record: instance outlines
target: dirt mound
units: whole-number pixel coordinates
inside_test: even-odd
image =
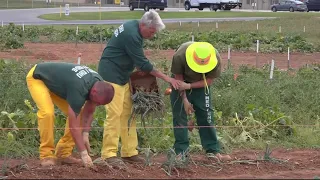
[[[81,178],[100,179],[104,178],[137,179],[164,178],[168,179],[205,178],[220,178],[226,179],[235,178],[258,178],[256,179],[285,178],[289,179],[291,178],[312,179],[320,175],[320,153],[318,150],[302,149],[288,150],[284,149],[277,149],[272,152],[271,156],[275,161],[256,161],[258,156],[263,156],[265,152],[256,150],[242,150],[234,151],[230,156],[234,159],[229,162],[221,164],[215,163],[207,159],[203,155],[197,154],[191,154],[192,161],[187,169],[173,169],[171,176],[167,175],[161,167],[162,163],[166,161],[166,156],[162,154],[155,156],[152,160],[153,164],[150,166],[127,164],[128,170],[121,170],[113,169],[108,167],[98,166],[96,171],[86,169],[78,165],[59,165],[48,168],[41,167],[37,159],[11,160],[7,163],[10,169],[6,170],[8,178],[12,179],[19,178],[24,178],[28,179],[35,178],[72,178],[76,179]],[[0,160],[1,165],[5,162]]]

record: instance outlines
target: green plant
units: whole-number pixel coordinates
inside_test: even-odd
[[[153,49],[174,49],[178,48],[180,44],[191,40],[191,36],[193,35],[195,41],[206,41],[211,43],[218,48],[220,52],[224,52],[228,50],[229,44],[233,50],[242,51],[255,51],[256,41],[260,40],[260,52],[286,52],[289,46],[292,52],[312,52],[319,51],[319,43],[312,43],[308,41],[304,34],[298,33],[289,33],[285,34],[281,33],[270,33],[250,31],[243,32],[239,31],[217,31],[213,30],[189,32],[177,30],[164,30],[152,39],[145,41],[144,48]],[[21,26],[11,24],[8,26],[1,27],[0,41],[4,46],[6,48],[18,48],[23,47],[23,43],[26,41],[37,42],[44,42],[49,40],[51,42],[73,42],[77,41],[78,43],[85,42],[95,43],[108,41],[111,37],[116,26],[104,27],[96,25],[88,28],[80,29],[78,35],[76,35],[76,28],[67,27],[59,29],[54,28],[53,26],[41,28],[36,26],[27,27],[23,32]]]
[[[18,27],[17,27],[12,23],[8,24],[10,25],[4,27],[0,29],[0,49],[16,49],[20,48],[24,46],[24,41],[23,37],[22,28]]]

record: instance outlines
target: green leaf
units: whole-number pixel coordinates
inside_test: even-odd
[[[10,132],[9,133],[8,131],[7,136],[8,141],[14,141],[14,139],[15,139],[13,134]]]

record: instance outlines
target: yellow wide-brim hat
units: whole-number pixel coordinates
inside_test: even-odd
[[[210,43],[206,42],[195,42],[188,46],[188,47],[185,54],[186,58],[187,64],[192,70],[198,73],[205,73],[209,72],[215,68],[217,66],[218,62],[216,55],[216,51],[215,49]]]

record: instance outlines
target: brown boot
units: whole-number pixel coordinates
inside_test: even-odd
[[[124,162],[133,163],[145,163],[145,160],[141,157],[138,155],[133,155],[135,156],[127,157],[122,157],[122,158]]]
[[[40,161],[41,166],[47,167],[50,166],[55,166],[56,164],[56,159],[54,158],[49,157],[51,158],[45,158]]]
[[[64,164],[81,164],[82,162],[82,160],[80,159],[75,158],[71,156],[64,158],[58,158],[59,163]]]
[[[104,158],[106,159],[100,157],[93,161],[93,163],[99,165],[103,166],[107,166],[118,169],[126,169],[125,163],[119,158],[117,157]]]

